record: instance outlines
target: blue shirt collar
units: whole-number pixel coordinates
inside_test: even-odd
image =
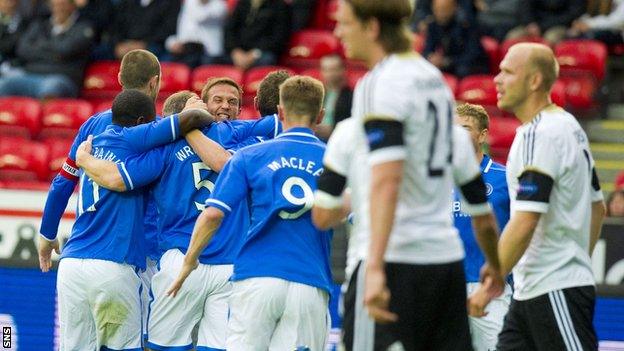
[[[493,163],[492,159],[487,155],[485,153],[481,162],[480,167],[482,173],[488,173]]]
[[[300,127],[295,127],[283,132],[275,138],[286,137],[298,137],[311,138],[317,141],[321,141],[314,135],[314,133],[310,128]]]

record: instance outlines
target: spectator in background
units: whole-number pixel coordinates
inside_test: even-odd
[[[415,0],[416,2],[414,12],[411,21],[412,31],[424,34],[428,25],[434,21],[432,6],[432,0]],[[476,14],[476,8],[473,0],[458,0],[458,5],[463,17],[470,21],[474,21]]]
[[[464,18],[458,10],[457,2],[453,0],[434,0],[432,6],[435,21],[428,25],[427,36],[423,56],[442,71],[453,74],[461,78],[472,74],[489,73],[488,58],[481,44],[479,32],[475,23]]]
[[[345,67],[342,58],[337,54],[324,56],[320,61],[321,75],[321,79],[325,87],[325,94],[323,104],[325,114],[322,123],[317,126],[316,133],[322,140],[327,140],[338,122],[350,117],[351,111],[353,92],[348,85]]]
[[[599,40],[608,45],[624,44],[624,0],[614,0],[612,4],[612,11],[607,15],[600,15],[592,17],[585,15],[574,21],[571,28],[568,32],[568,36],[575,38],[579,37],[583,38]]]
[[[239,0],[226,26],[225,35],[225,46],[229,62],[244,70],[254,66],[273,65],[277,63],[278,58],[288,43],[290,35],[290,7],[282,0]]]
[[[224,53],[223,36],[224,38],[224,29],[228,13],[227,2],[224,0],[185,0],[183,4],[178,18],[177,29],[177,33],[167,38],[165,45],[173,60],[179,62],[185,63],[189,66],[194,67],[204,64],[210,64],[218,62]]]
[[[167,58],[164,45],[167,38],[175,33],[176,29],[176,21],[180,8],[180,1],[174,0],[120,0],[115,10],[115,16],[112,31],[112,41],[114,57],[119,60],[128,52],[135,49],[145,49],[150,51],[156,55],[161,61]]]
[[[518,14],[521,10],[522,0],[476,0],[475,5],[478,11],[476,16],[478,25],[482,35],[492,36],[500,42],[504,40],[508,32],[512,29],[520,25]]]
[[[312,15],[314,14],[315,6],[317,2],[316,0],[293,0],[290,2],[292,10],[291,13],[292,14],[291,21],[291,31],[294,32],[301,30],[305,28],[309,25]]]
[[[587,5],[585,0],[525,0],[522,5],[522,11],[519,12],[522,25],[514,29],[508,33],[507,39],[513,39],[521,37],[542,37],[552,45],[556,44],[565,37],[566,31],[573,21],[581,16],[585,11]]]
[[[614,191],[609,197],[607,201],[607,216],[612,217],[624,217],[624,188]]]
[[[113,18],[115,14],[115,9],[112,0],[74,0],[74,2],[78,8],[81,18],[90,21],[95,33],[94,39],[96,43],[100,41],[102,34],[110,31],[111,23],[111,18]]]
[[[0,96],[9,95],[17,95],[30,96],[38,98],[65,97],[73,97],[77,96],[93,39],[94,32],[90,24],[80,18],[74,0],[50,0],[51,18],[37,20],[30,24],[19,40],[17,46],[17,60],[18,66],[12,66],[0,80]]]
[[[18,39],[25,29],[27,23],[23,17],[18,12],[18,0],[0,0],[0,63],[14,59],[16,54],[16,47]]]

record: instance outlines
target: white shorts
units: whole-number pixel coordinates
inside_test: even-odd
[[[99,350],[103,346],[109,349],[120,350],[142,350],[141,333],[141,316],[140,293],[141,281],[133,266],[102,260],[65,258],[60,261],[57,278],[58,305],[60,332],[60,351],[81,350]]]
[[[505,289],[502,295],[492,300],[486,308],[487,315],[481,318],[469,317],[470,332],[472,339],[472,343],[475,351],[495,351],[499,333],[502,330],[504,318],[508,311],[512,294],[512,290],[509,284],[505,284]],[[475,282],[473,283],[467,283],[467,295],[470,296],[481,284]]]
[[[227,330],[228,308],[228,299],[230,295],[232,284],[229,280],[233,271],[233,265],[212,265],[200,264],[188,277],[175,297],[166,296],[166,292],[178,275],[183,264],[184,256],[177,248],[165,252],[160,261],[160,269],[152,279],[152,292],[153,300],[150,305],[150,313],[148,319],[148,347],[157,350],[165,350],[169,348],[182,349],[193,349],[192,334],[193,328],[199,324],[198,331],[197,349],[224,350]]]
[[[142,283],[141,294],[142,318],[142,324],[143,338],[146,339],[147,337],[147,319],[149,312],[149,305],[151,300],[150,293],[151,285],[151,281],[153,277],[158,270],[157,266],[158,262],[151,259],[147,257],[146,264],[146,270],[139,273],[140,278]]]
[[[251,278],[234,282],[230,303],[230,319],[228,324],[227,351],[274,351],[293,350],[306,347],[313,351],[319,351],[324,350],[330,323],[330,318],[328,312],[328,293],[318,288],[277,278],[261,277],[263,278]]]

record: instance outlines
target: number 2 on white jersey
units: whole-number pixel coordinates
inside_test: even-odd
[[[312,208],[314,201],[313,189],[300,177],[289,177],[284,183],[281,188],[282,196],[290,203],[296,206],[303,206],[301,209],[295,212],[288,212],[283,210],[278,213],[281,219],[297,219]],[[293,193],[293,187],[297,186],[301,188],[303,192],[303,197],[296,197]]]

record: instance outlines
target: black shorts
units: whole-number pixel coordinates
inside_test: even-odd
[[[593,322],[595,302],[595,288],[591,286],[584,286],[553,291],[529,300],[512,300],[509,311],[505,318],[503,328],[499,336],[497,347],[497,351],[514,350],[546,350],[551,351],[566,350],[570,351],[583,350],[598,350],[598,344]]]
[[[368,318],[363,303],[364,268],[362,262],[354,271],[344,297],[343,341],[347,351],[384,351],[392,344],[400,342],[406,351],[427,350],[451,350],[455,351],[472,350],[466,306],[466,289],[463,264],[459,261],[454,263],[434,265],[421,265],[390,263],[386,264],[387,283],[391,293],[390,310],[398,314],[399,318],[398,322],[384,325],[376,324]]]

